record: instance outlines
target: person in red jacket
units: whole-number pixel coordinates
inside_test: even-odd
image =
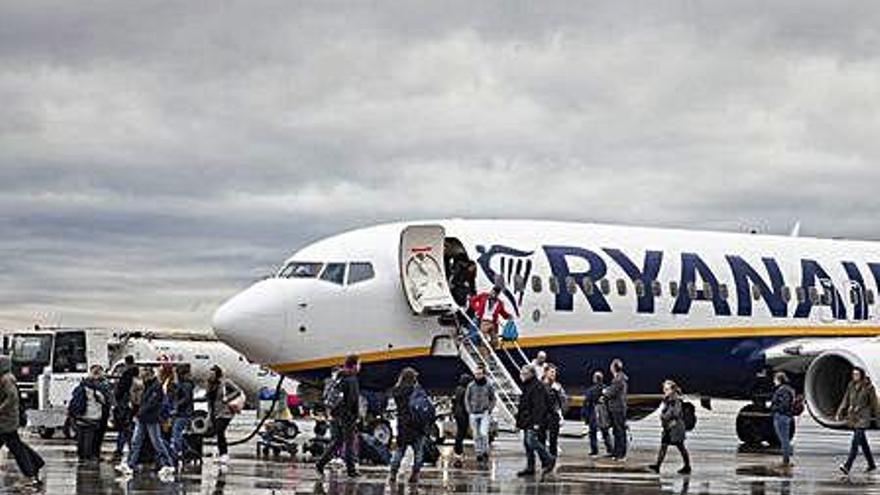
[[[501,293],[501,287],[495,286],[490,292],[482,292],[471,298],[470,306],[479,325],[480,331],[486,335],[494,349],[499,349],[499,324],[502,317],[507,320],[511,319],[511,315],[507,311],[503,302],[499,297]]]

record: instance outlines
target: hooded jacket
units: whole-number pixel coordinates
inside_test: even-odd
[[[164,399],[164,394],[161,384],[157,378],[154,377],[144,382],[144,391],[141,399],[140,408],[138,414],[138,419],[145,424],[156,423],[160,423],[162,407]]]
[[[11,372],[11,361],[9,357],[0,355],[0,433],[11,433],[17,431],[19,424],[19,396],[15,378]]]
[[[838,411],[838,416],[843,416],[849,427],[859,429],[869,428],[872,422],[878,415],[878,400],[875,388],[868,378],[866,377],[859,382],[850,382],[847,388],[846,393]]]
[[[684,421],[683,402],[677,393],[673,393],[665,398],[664,396],[660,417],[665,439],[671,444],[677,444],[685,441],[686,431],[686,427]]]
[[[466,409],[469,414],[491,413],[495,406],[496,399],[494,386],[484,377],[482,382],[474,381],[469,384],[466,391],[465,403]]]
[[[407,385],[405,386],[395,386],[391,393],[395,403],[397,414],[397,421],[398,437],[397,435],[398,446],[405,445],[412,445],[422,434],[421,429],[415,423],[412,417],[409,405],[409,401],[411,396],[415,390],[414,386]]]
[[[516,424],[517,428],[524,430],[542,428],[546,425],[549,398],[546,386],[534,376],[523,383],[522,392],[517,411]]]

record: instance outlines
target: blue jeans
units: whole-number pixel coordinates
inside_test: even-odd
[[[859,447],[861,448],[869,467],[874,467],[876,466],[867,438],[866,434],[864,429],[857,428],[853,432],[853,434],[849,456],[845,464],[846,470],[850,470],[858,454]]]
[[[418,472],[422,469],[423,460],[425,437],[421,436],[408,445],[406,444],[398,445],[392,457],[390,465],[390,470],[395,473],[398,472],[403,458],[405,454],[407,447],[411,447],[413,451],[414,457],[412,471],[414,472]]]
[[[782,450],[784,463],[788,464],[792,455],[792,449],[790,439],[791,429],[793,418],[789,416],[777,413],[773,415],[775,433],[779,439]]]
[[[187,417],[178,417],[174,419],[172,427],[172,448],[173,454],[176,460],[180,461],[185,451],[185,443],[184,434],[191,419]]]
[[[540,458],[542,466],[546,468],[552,463],[554,459],[548,451],[546,445],[540,439],[539,432],[533,429],[524,430],[524,443],[527,460],[527,469],[531,470],[535,470],[535,458],[536,454]]]
[[[475,452],[477,456],[484,455],[488,455],[489,449],[489,434],[491,419],[491,415],[487,412],[482,413],[472,413],[470,416],[470,424],[473,436]]]
[[[136,467],[141,450],[143,446],[144,437],[148,435],[156,453],[156,457],[160,464],[164,467],[173,465],[173,463],[164,440],[162,437],[159,423],[144,423],[137,421],[135,425],[132,442],[132,446],[127,463],[133,469]]]
[[[598,422],[594,415],[588,423],[589,429],[589,433],[590,455],[598,455],[599,451],[598,441],[598,437],[600,433],[605,447],[606,454],[613,454],[613,446],[610,437],[609,432],[607,428],[599,428]]]

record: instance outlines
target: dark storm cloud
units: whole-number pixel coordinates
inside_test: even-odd
[[[270,270],[302,244],[345,228],[400,218],[443,216],[541,217],[670,226],[784,232],[799,218],[808,234],[880,239],[875,223],[880,97],[880,9],[869,2],[529,2],[27,2],[3,2],[0,22],[0,327],[22,326],[32,321],[204,329],[217,302]]]

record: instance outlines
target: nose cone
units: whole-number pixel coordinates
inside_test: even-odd
[[[261,363],[272,363],[278,350],[278,344],[286,332],[286,311],[283,290],[272,280],[266,280],[258,283],[231,298],[220,306],[215,312],[212,319],[213,330],[219,339],[246,355],[250,360]]]

